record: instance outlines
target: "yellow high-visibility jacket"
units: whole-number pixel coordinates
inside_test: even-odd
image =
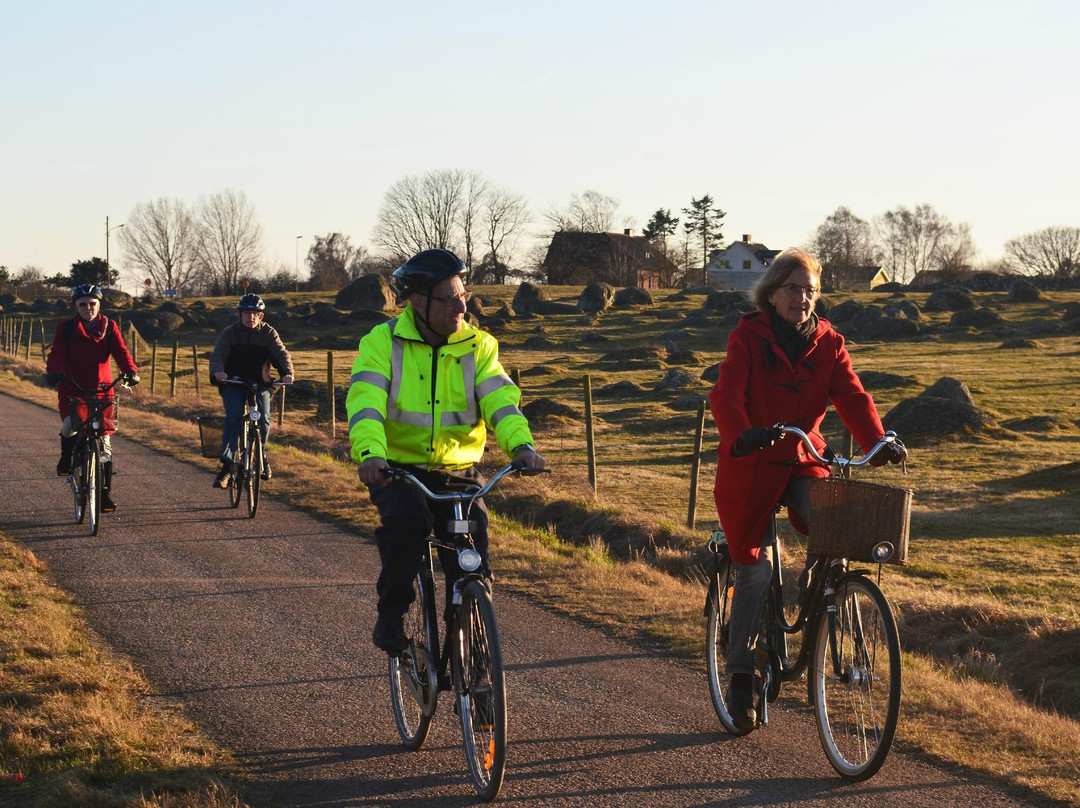
[[[534,443],[528,424],[519,407],[520,390],[505,373],[498,359],[498,342],[493,336],[466,324],[438,349],[427,344],[418,332],[411,304],[398,316],[372,329],[360,342],[346,402],[352,458],[359,463],[376,456],[395,462],[432,468],[464,469],[479,461],[484,451],[488,425],[495,433],[498,445],[508,456],[520,445]]]

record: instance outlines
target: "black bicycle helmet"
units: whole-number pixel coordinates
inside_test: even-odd
[[[236,307],[239,310],[265,311],[265,303],[259,295],[252,293],[246,293],[240,299]]]
[[[99,300],[103,299],[103,294],[101,288],[94,284],[81,284],[73,288],[71,296],[72,302],[83,297],[93,297]]]
[[[397,295],[398,303],[402,302],[415,292],[425,293],[441,281],[464,274],[467,268],[462,260],[449,250],[441,249],[429,249],[416,254],[392,273],[392,285]]]

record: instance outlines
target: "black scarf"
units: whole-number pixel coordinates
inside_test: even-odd
[[[806,322],[798,326],[794,325],[780,317],[774,307],[770,307],[772,326],[777,343],[788,357],[793,367],[805,352],[818,325],[818,318],[816,313],[812,313]]]

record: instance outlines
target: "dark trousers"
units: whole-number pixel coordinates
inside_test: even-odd
[[[371,500],[379,511],[381,523],[374,533],[381,560],[381,570],[377,583],[379,616],[394,618],[404,615],[415,598],[413,581],[418,571],[427,537],[433,532],[440,537],[446,537],[448,521],[453,517],[451,504],[430,502],[415,486],[405,480],[393,480],[370,491]],[[426,471],[408,468],[418,479],[436,493],[460,490],[469,485],[483,485],[486,481],[475,468],[459,471]],[[474,544],[482,559],[482,571],[488,575],[488,512],[482,500],[477,500],[467,517],[471,521]],[[446,601],[449,608],[453,583],[462,573],[455,552],[439,548],[438,556],[446,577]]]
[[[221,385],[220,390],[225,412],[221,453],[220,458],[222,462],[230,463],[235,462],[238,439],[246,408],[245,401],[245,391],[236,385]],[[269,390],[259,390],[257,398],[261,417],[259,423],[260,433],[264,446],[269,434],[271,413],[271,394]]]

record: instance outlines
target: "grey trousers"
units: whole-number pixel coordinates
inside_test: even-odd
[[[740,673],[755,673],[754,649],[757,644],[766,594],[772,577],[774,559],[772,535],[773,525],[771,521],[766,526],[761,538],[762,551],[757,562],[753,564],[741,564],[733,561],[737,574],[737,579],[730,613],[728,651],[726,661],[726,670],[729,675]],[[783,494],[783,500],[789,509],[795,512],[809,526],[809,478],[792,476]]]

